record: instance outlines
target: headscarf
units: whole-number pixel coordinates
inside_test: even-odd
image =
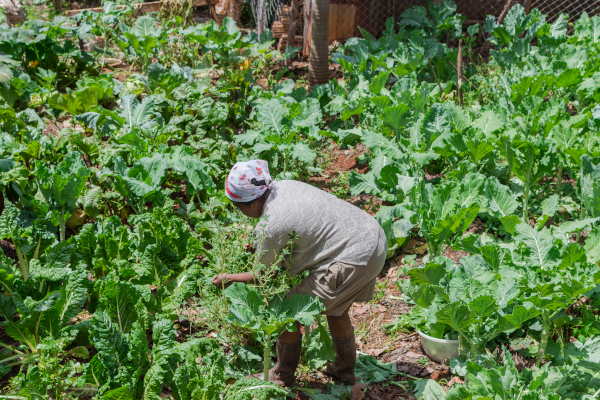
[[[246,162],[239,162],[234,165],[227,178],[225,186],[227,196],[231,201],[238,202],[248,202],[260,197],[269,189],[271,181],[267,162],[263,160],[254,160]]]

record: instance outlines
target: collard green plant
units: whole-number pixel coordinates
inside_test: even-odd
[[[295,294],[288,300],[276,296],[266,304],[260,292],[241,283],[236,282],[223,292],[231,302],[228,321],[250,331],[255,339],[262,344],[264,351],[264,381],[268,382],[271,357],[271,348],[274,340],[283,330],[296,331],[296,321],[303,325],[311,326],[315,316],[321,312],[322,305],[319,299],[304,295]]]
[[[53,223],[55,220],[60,230],[60,241],[66,240],[66,222],[75,210],[75,206],[78,199],[82,194],[90,172],[88,168],[82,160],[80,154],[76,152],[70,152],[61,163],[56,166],[46,167],[42,162],[37,162],[35,174],[39,189],[48,205],[52,214]]]

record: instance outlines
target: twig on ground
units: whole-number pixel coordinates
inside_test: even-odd
[[[433,66],[430,59],[428,59],[428,61],[432,74],[436,81],[439,87],[440,91],[440,98],[443,98],[443,89],[441,84],[436,74]]]

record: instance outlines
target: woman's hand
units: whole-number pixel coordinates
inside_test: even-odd
[[[231,280],[227,280],[226,278],[227,274],[217,274],[212,281],[212,284],[216,286],[217,288],[222,289],[226,288],[227,287],[233,283]]]
[[[212,281],[212,284],[216,286],[217,288],[222,289],[229,287],[232,283],[237,282],[245,283],[245,284],[249,282],[254,283],[254,275],[250,273],[239,273],[237,274],[220,274],[216,275]]]
[[[248,243],[244,245],[244,250],[245,250],[251,253],[252,254],[256,253],[255,252],[255,250],[253,246],[253,245]]]

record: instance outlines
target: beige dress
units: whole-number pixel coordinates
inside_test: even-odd
[[[280,181],[272,183],[271,190],[263,209],[263,217],[254,230],[255,246],[259,255],[259,261],[266,265],[272,265],[293,237],[291,255],[283,258],[283,266],[291,274],[299,274],[307,270],[311,272],[302,284],[292,289],[289,296],[295,293],[309,294],[321,298],[326,308],[326,315],[339,316],[355,301],[367,301],[372,299],[377,276],[383,267],[387,251],[387,241],[383,231],[375,219],[362,210],[326,192],[305,183],[294,181]]]

